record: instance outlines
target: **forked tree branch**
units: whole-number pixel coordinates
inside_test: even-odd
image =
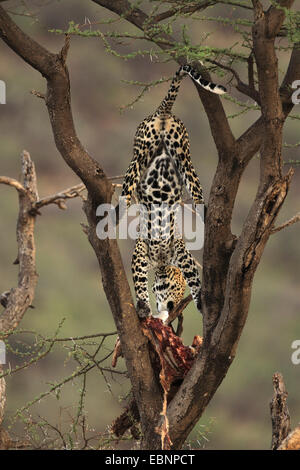
[[[17,225],[17,232],[18,254],[17,258],[19,267],[18,286],[10,291],[7,301],[6,307],[0,317],[0,340],[10,335],[19,324],[28,308],[32,304],[38,277],[36,272],[35,259],[35,245],[34,238],[35,216],[32,212],[34,205],[38,198],[36,183],[36,177],[34,165],[28,152],[24,151],[22,155],[22,169],[23,183],[4,177],[0,177],[0,183],[8,184],[16,188],[19,194],[19,213]]]
[[[197,87],[205,109],[219,155],[219,163],[211,190],[207,217],[204,252],[203,291],[202,299],[204,320],[204,348],[168,408],[171,437],[175,448],[180,447],[224,378],[233,359],[240,336],[247,317],[253,277],[279,211],[288,192],[292,173],[282,177],[281,139],[284,120],[292,106],[290,102],[283,108],[278,90],[278,75],[273,33],[280,28],[284,18],[281,10],[264,13],[259,2],[253,0],[256,14],[253,32],[254,50],[258,71],[262,116],[236,141],[232,133],[220,99]],[[9,46],[47,78],[48,88],[45,100],[48,108],[57,147],[68,164],[81,178],[89,191],[85,209],[89,223],[89,239],[98,258],[103,278],[103,285],[116,322],[138,406],[144,433],[144,446],[155,449],[160,447],[160,437],[152,431],[161,410],[161,394],[150,364],[145,338],[142,337],[116,242],[112,240],[98,240],[95,230],[97,220],[94,212],[98,203],[111,201],[112,187],[99,166],[83,149],[76,135],[71,114],[68,71],[65,63],[68,46],[67,41],[60,55],[46,53],[13,24],[0,6],[0,35]],[[231,232],[231,218],[237,192],[244,169],[252,157],[261,147],[261,164],[260,185],[254,202],[238,239]],[[141,9],[132,6],[127,0],[108,1],[104,0],[93,1],[118,14],[145,32],[149,18]],[[290,63],[293,73],[289,73],[289,81],[297,68],[295,61],[298,55],[294,52]],[[152,38],[165,51],[169,46]]]
[[[204,292],[204,345],[203,352],[186,378],[178,393],[170,404],[168,413],[170,426],[174,431],[171,438],[177,447],[182,441],[182,436],[194,426],[225,375],[234,357],[239,338],[246,320],[249,306],[252,281],[263,251],[278,213],[286,197],[289,188],[292,172],[283,177],[281,172],[282,164],[281,152],[282,144],[282,129],[284,121],[278,86],[277,65],[275,54],[274,40],[267,40],[264,15],[260,9],[259,1],[254,3],[258,8],[253,32],[254,50],[257,63],[262,110],[262,138],[260,185],[254,202],[246,220],[241,234],[228,258],[228,272],[224,262],[226,255],[225,250],[217,259],[224,264],[219,264],[219,272],[225,274],[224,301],[222,306],[222,297],[217,303],[212,301],[212,291],[216,278],[216,269],[212,270],[213,263],[208,251],[216,240],[214,224],[206,233],[206,237],[210,236],[211,240],[206,238],[203,263],[204,273],[203,288],[211,290]],[[218,168],[212,190],[215,191],[213,210],[220,205],[224,212],[227,205],[232,203],[235,198],[229,197],[226,204],[219,201],[226,192],[226,183],[230,188],[230,181],[224,181],[224,177],[228,172],[228,166],[221,173]],[[231,173],[235,181],[238,177],[238,171],[235,167],[236,171]],[[222,180],[216,185],[217,175],[223,176]],[[220,224],[224,224],[224,218],[220,218]],[[268,70],[272,70],[272,74],[268,74]],[[216,306],[221,308],[218,312]]]
[[[231,129],[223,106],[219,96],[208,92],[197,84],[195,84],[209,121],[211,132],[218,151],[219,165],[214,180],[210,196],[207,215],[207,229],[205,237],[204,260],[206,267],[210,263],[213,280],[206,277],[206,268],[203,273],[203,293],[206,298],[214,297],[216,301],[216,312],[220,312],[224,299],[223,294],[226,282],[226,271],[232,251],[234,240],[230,227],[234,203],[240,180],[245,167],[239,155],[239,150],[243,147],[237,145]],[[134,8],[130,10],[130,6],[126,0],[117,1],[112,3],[105,0],[92,0],[96,3],[119,15],[144,31],[149,20],[148,16],[139,9]],[[254,154],[261,144],[262,133],[261,128],[255,143],[252,138]],[[170,46],[156,42],[155,37],[151,39],[163,50],[168,51]],[[201,73],[205,79],[209,80],[210,76],[202,66]],[[174,43],[174,39],[168,35],[164,35],[165,39]],[[185,57],[177,59],[180,64],[185,63]],[[244,145],[244,149],[249,143],[248,138]],[[224,266],[224,270],[220,270],[220,265]]]
[[[219,163],[210,194],[207,216],[207,226],[204,251],[204,264],[210,266],[211,277],[205,267],[203,275],[204,283],[203,291],[206,298],[214,297],[216,301],[216,314],[221,310],[224,300],[224,294],[229,261],[235,242],[235,238],[231,232],[231,222],[234,205],[240,181],[244,171],[251,159],[260,149],[264,136],[261,117],[235,141],[219,97],[206,92],[200,86],[196,85],[210,123],[211,131],[219,154]],[[130,8],[130,3],[124,0],[112,3],[105,0],[92,0],[96,3],[119,15],[143,31],[150,18],[140,9]],[[291,72],[286,79],[287,84],[297,78],[299,65],[298,52],[294,51],[291,57],[289,68]],[[288,115],[293,106],[289,97],[288,102],[284,107],[284,118]],[[163,50],[167,50],[169,46],[158,44]],[[173,38],[166,36],[167,41],[175,42]],[[205,70],[200,70],[208,80],[209,76],[205,74]],[[155,37],[151,40],[155,42]],[[257,99],[257,94],[253,97]]]
[[[25,313],[32,303],[34,297],[38,276],[36,272],[35,257],[35,243],[34,239],[35,215],[31,212],[32,208],[38,197],[37,191],[35,167],[28,152],[23,151],[22,158],[22,183],[7,177],[0,177],[0,184],[6,184],[14,188],[18,191],[19,199],[19,212],[17,224],[17,236],[18,254],[17,258],[19,267],[18,286],[7,292],[4,303],[5,307],[0,316],[0,339],[1,341],[12,333],[17,328]],[[11,441],[7,432],[3,429],[2,424],[6,399],[5,381],[5,377],[0,377],[0,450],[9,448]],[[0,375],[2,372],[3,368],[0,364]]]
[[[260,118],[252,125],[235,141],[220,99],[216,96],[208,93],[196,85],[200,97],[209,121],[212,134],[218,151],[219,163],[211,189],[208,207],[204,251],[203,296],[207,298],[215,298],[215,311],[211,321],[213,325],[223,306],[226,281],[230,258],[235,244],[235,237],[231,232],[231,225],[232,215],[239,184],[245,169],[252,158],[259,150],[262,144],[264,136],[262,124],[262,118]],[[127,1],[123,1],[111,3],[104,0],[92,0],[96,3],[119,15],[144,31],[144,26],[148,21],[148,17],[142,10],[133,8],[129,14],[130,9]],[[299,76],[300,62],[298,58],[299,51],[294,48],[289,67],[290,71],[286,77],[285,84],[289,84]],[[289,96],[283,110],[284,116],[286,118],[293,106]],[[169,46],[158,44],[163,50],[167,50]],[[205,70],[200,69],[205,78],[210,79],[209,75],[205,75]],[[175,42],[173,38],[166,36],[167,41]],[[252,96],[257,99],[257,94]],[[209,271],[205,267],[209,265]]]
[[[39,209],[48,205],[55,204],[61,209],[66,209],[66,206],[64,202],[66,200],[75,198],[81,195],[82,192],[86,189],[85,185],[82,183],[69,188],[65,190],[55,194],[51,196],[45,197],[38,200],[37,201],[33,209],[39,211]]]
[[[73,186],[57,193],[53,195],[38,199],[34,206],[34,209],[38,210],[43,207],[52,204],[56,204],[61,209],[66,209],[65,200],[72,199],[81,196],[82,198],[82,193],[86,190],[86,186],[82,183]],[[122,179],[125,175],[119,175],[117,176],[107,177],[108,180],[111,181]],[[114,183],[111,184],[114,186],[119,186]],[[1,176],[0,178],[0,184],[1,182]]]
[[[116,240],[109,239],[101,240],[96,236],[96,228],[98,221],[96,214],[96,209],[99,204],[110,202],[113,191],[112,185],[106,177],[99,163],[90,156],[84,148],[78,138],[75,130],[72,116],[69,75],[66,63],[66,58],[69,45],[68,37],[60,53],[52,54],[24,33],[10,18],[0,6],[0,36],[6,44],[28,63],[40,72],[47,80],[47,91],[45,100],[48,110],[56,145],[64,160],[81,179],[88,191],[88,196],[84,206],[89,225],[88,237],[97,257],[101,271],[104,290],[113,314],[120,338],[128,372],[130,376],[135,397],[140,408],[139,410],[142,421],[144,435],[147,436],[150,431],[149,423],[153,423],[157,418],[161,409],[160,390],[152,369],[146,339],[141,330],[123,265],[120,253]]]

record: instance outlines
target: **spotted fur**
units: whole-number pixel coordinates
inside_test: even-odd
[[[170,285],[166,282],[166,267],[170,265],[179,269],[191,292],[198,309],[201,310],[201,285],[199,273],[194,259],[186,247],[183,239],[179,237],[176,231],[176,212],[180,202],[182,201],[183,181],[174,161],[169,153],[166,145],[162,142],[153,156],[147,169],[137,187],[137,198],[143,209],[140,214],[140,235],[136,243],[132,259],[132,270],[137,302],[137,309],[141,317],[149,315],[151,311],[148,288],[148,273],[150,269],[154,269],[156,279],[162,287],[155,289],[160,318],[166,319],[170,310],[170,305],[163,305],[160,300],[173,295],[168,289],[175,286],[175,282]]]
[[[186,287],[186,282],[184,278],[180,269],[174,266],[169,265],[167,266],[163,266],[157,269],[155,273],[155,278],[152,290],[155,295],[156,299],[156,305],[158,313],[164,311],[169,312],[173,310],[180,302],[183,299]]]
[[[172,114],[172,108],[177,96],[180,84],[184,76],[188,74],[198,83],[209,91],[217,93],[226,92],[223,87],[206,81],[189,66],[184,66],[177,71],[166,96],[155,112],[144,120],[138,127],[135,135],[133,157],[125,176],[122,191],[123,204],[129,207],[133,194],[136,194],[139,203],[143,205],[145,211],[141,215],[142,227],[140,236],[137,241],[132,258],[132,270],[138,309],[140,316],[146,316],[151,313],[148,289],[148,271],[152,268],[155,272],[156,283],[154,287],[159,312],[165,314],[175,302],[171,298],[177,299],[178,289],[183,289],[182,283],[177,284],[178,277],[172,278],[177,281],[172,283],[168,276],[171,266],[181,272],[182,279],[187,283],[198,309],[201,310],[201,285],[199,273],[194,259],[187,249],[183,239],[175,236],[175,218],[176,208],[182,200],[182,192],[184,187],[189,191],[195,205],[204,203],[202,187],[192,164],[190,156],[190,145],[187,131],[182,121]]]

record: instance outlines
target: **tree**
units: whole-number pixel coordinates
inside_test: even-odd
[[[197,91],[207,116],[218,155],[218,163],[209,196],[204,245],[202,297],[203,313],[203,346],[190,371],[168,405],[167,412],[172,448],[180,448],[219,387],[234,358],[238,342],[247,318],[254,275],[269,237],[279,230],[299,220],[299,215],[278,228],[274,226],[278,214],[286,198],[294,171],[285,172],[282,155],[282,131],[294,104],[292,98],[294,82],[300,77],[299,22],[299,14],[293,10],[293,0],[239,2],[235,1],[170,1],[164,3],[146,2],[143,10],[140,2],[93,0],[101,7],[114,13],[140,30],[140,34],[112,30],[106,32],[70,23],[68,30],[55,32],[66,33],[64,46],[58,54],[51,53],[22,31],[0,6],[0,36],[7,45],[47,80],[47,92],[42,96],[47,107],[56,145],[66,163],[80,178],[89,192],[84,208],[88,223],[88,237],[99,263],[105,293],[115,321],[133,390],[142,430],[142,449],[161,449],[161,437],[155,430],[161,424],[162,390],[151,362],[148,339],[143,335],[123,266],[117,242],[111,239],[101,240],[96,236],[96,209],[99,204],[111,202],[113,187],[98,162],[87,153],[76,134],[72,118],[69,74],[66,62],[71,35],[100,36],[109,52],[121,54],[112,48],[112,41],[128,38],[135,44],[138,39],[144,39],[154,44],[169,59],[182,64],[193,61],[205,78],[210,79],[209,70],[225,72],[234,79],[233,87],[243,95],[256,103],[250,106],[241,101],[242,110],[254,106],[262,111],[260,117],[238,138],[234,137],[221,100],[197,86]],[[182,21],[210,7],[217,7],[224,4],[239,10],[241,17],[224,16],[215,19],[235,29],[249,50],[248,55],[233,51],[233,47],[223,49],[192,44],[183,26],[182,41],[172,36],[172,24],[177,20]],[[260,174],[256,196],[239,235],[232,234],[231,224],[233,211],[240,182],[246,167],[258,151],[260,155]],[[278,38],[284,39],[289,61],[282,83],[279,83]],[[245,83],[236,70],[245,67],[249,79]],[[139,54],[138,50],[127,55],[132,56]],[[165,3],[169,4],[170,8],[165,10]],[[200,59],[205,65],[198,65]]]

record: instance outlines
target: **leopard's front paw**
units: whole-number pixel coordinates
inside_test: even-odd
[[[139,318],[143,319],[149,316],[150,316],[151,312],[149,307],[146,302],[142,301],[143,300],[138,300],[136,309],[138,314]]]

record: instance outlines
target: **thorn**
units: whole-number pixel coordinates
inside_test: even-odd
[[[86,235],[88,235],[88,231],[89,227],[85,224],[84,223],[80,223],[81,226],[83,231]]]
[[[58,200],[56,203],[59,208],[59,209],[64,210],[68,209],[67,208],[67,206],[62,200]]]
[[[30,91],[31,94],[37,97],[45,100],[46,99],[46,95],[33,89],[33,90]]]

